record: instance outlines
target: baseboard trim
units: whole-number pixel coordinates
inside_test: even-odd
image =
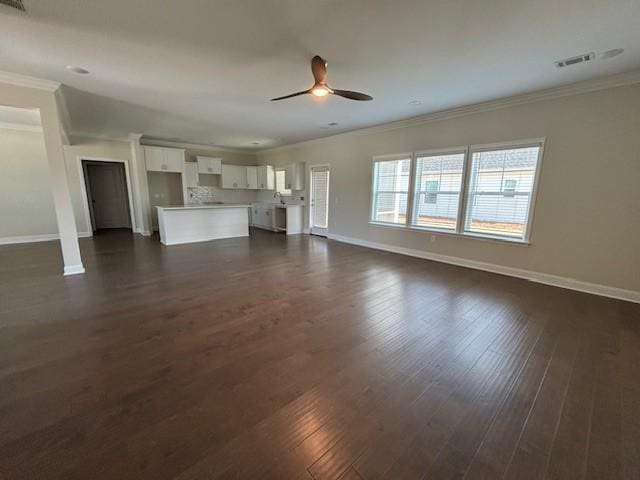
[[[640,303],[640,292],[591,283],[555,275],[504,266],[424,251],[395,246],[388,244],[373,242],[345,236],[329,233],[328,238],[339,242],[410,256],[489,272],[524,279],[534,282],[597,295],[636,303]]]
[[[4,237],[0,237],[0,245],[6,245],[28,243],[41,242],[48,241],[59,240],[59,234],[41,234],[39,235],[20,236]],[[79,232],[78,235],[79,238],[84,238],[92,236],[92,232]]]
[[[82,274],[85,273],[85,269],[82,264],[76,264],[78,265],[73,265],[65,266],[64,269],[64,276],[74,275],[78,274]]]

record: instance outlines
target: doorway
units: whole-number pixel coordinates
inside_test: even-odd
[[[311,186],[310,199],[310,230],[311,234],[324,236],[328,235],[329,195],[330,169],[328,165],[319,165],[310,167]]]
[[[86,203],[92,231],[95,232],[102,229],[112,229],[121,228],[132,229],[131,203],[127,171],[124,162],[114,161],[85,160],[81,161],[86,195]]]

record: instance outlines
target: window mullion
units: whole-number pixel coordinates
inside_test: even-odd
[[[469,171],[471,167],[471,156],[470,149],[466,148],[464,153],[463,170],[458,209],[458,213],[456,225],[456,233],[462,234],[464,230],[464,222],[466,222],[466,218],[468,207],[467,203],[470,196],[468,191],[469,183]]]
[[[414,208],[415,189],[416,173],[416,157],[415,153],[412,153],[409,174],[407,198],[407,214],[405,220],[405,226],[413,224]]]

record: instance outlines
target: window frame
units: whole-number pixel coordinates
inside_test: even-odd
[[[459,234],[466,237],[479,238],[486,238],[514,243],[530,244],[531,225],[533,220],[539,180],[542,164],[544,149],[546,138],[534,138],[536,139],[519,140],[486,144],[469,145],[465,165],[466,174],[465,177],[465,198],[464,209],[459,226],[460,230]],[[498,150],[505,150],[523,148],[529,148],[532,147],[539,147],[538,154],[532,187],[530,201],[522,238],[510,237],[502,235],[494,235],[490,234],[465,231],[464,229],[469,206],[468,204],[469,192],[469,173],[471,169],[472,157],[474,153]]]
[[[411,190],[412,184],[412,179],[414,175],[414,157],[412,152],[404,153],[373,156],[370,171],[370,187],[371,189],[370,202],[369,223],[377,225],[387,226],[406,227],[408,220],[412,214],[411,201],[412,203],[412,194]],[[407,196],[407,209],[405,215],[405,223],[383,222],[374,219],[376,195],[377,194],[376,187],[375,167],[376,163],[388,161],[407,160],[407,158],[410,162]],[[402,193],[400,192],[387,192],[390,193]]]
[[[274,181],[275,191],[282,197],[291,197],[292,195],[292,191],[293,190],[284,188],[284,190],[282,191],[278,190],[277,180],[278,172],[283,172],[286,176],[286,169],[283,167],[276,167],[274,170]],[[286,180],[285,178],[284,184],[286,185]],[[287,192],[289,193],[284,193]]]
[[[370,171],[370,186],[371,190],[370,201],[369,224],[377,226],[396,228],[408,231],[418,231],[451,236],[526,245],[530,245],[531,228],[535,214],[535,209],[538,191],[539,180],[542,168],[546,137],[470,145],[469,146],[421,150],[407,153],[373,156]],[[538,155],[531,192],[530,201],[522,238],[464,231],[468,210],[470,174],[473,153],[486,151],[516,149],[531,147],[539,147]],[[455,230],[450,230],[414,225],[413,221],[415,201],[417,158],[421,156],[431,156],[455,154],[464,153],[461,187]],[[394,160],[402,160],[410,158],[409,187],[407,198],[407,212],[404,224],[388,222],[382,222],[374,220],[375,184],[375,162]]]
[[[464,200],[464,195],[468,150],[468,146],[453,147],[436,149],[420,150],[413,153],[413,161],[412,170],[413,176],[410,180],[412,196],[412,201],[411,216],[407,224],[408,228],[412,229],[437,233],[455,234],[459,234],[460,218],[462,211],[461,207]],[[417,183],[418,180],[416,175],[417,169],[417,161],[418,157],[422,157],[446,155],[453,155],[456,154],[463,154],[463,161],[462,176],[460,188],[460,194],[457,212],[456,223],[456,228],[452,230],[425,226],[415,225],[414,222],[415,196]]]

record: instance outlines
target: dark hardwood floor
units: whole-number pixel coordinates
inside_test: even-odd
[[[351,246],[308,236],[287,236],[256,231],[251,237],[166,248],[152,240],[116,231],[80,241],[87,274],[63,279],[57,242],[0,247],[0,479],[16,479],[348,479],[541,478],[640,479],[640,306],[477,271]]]

